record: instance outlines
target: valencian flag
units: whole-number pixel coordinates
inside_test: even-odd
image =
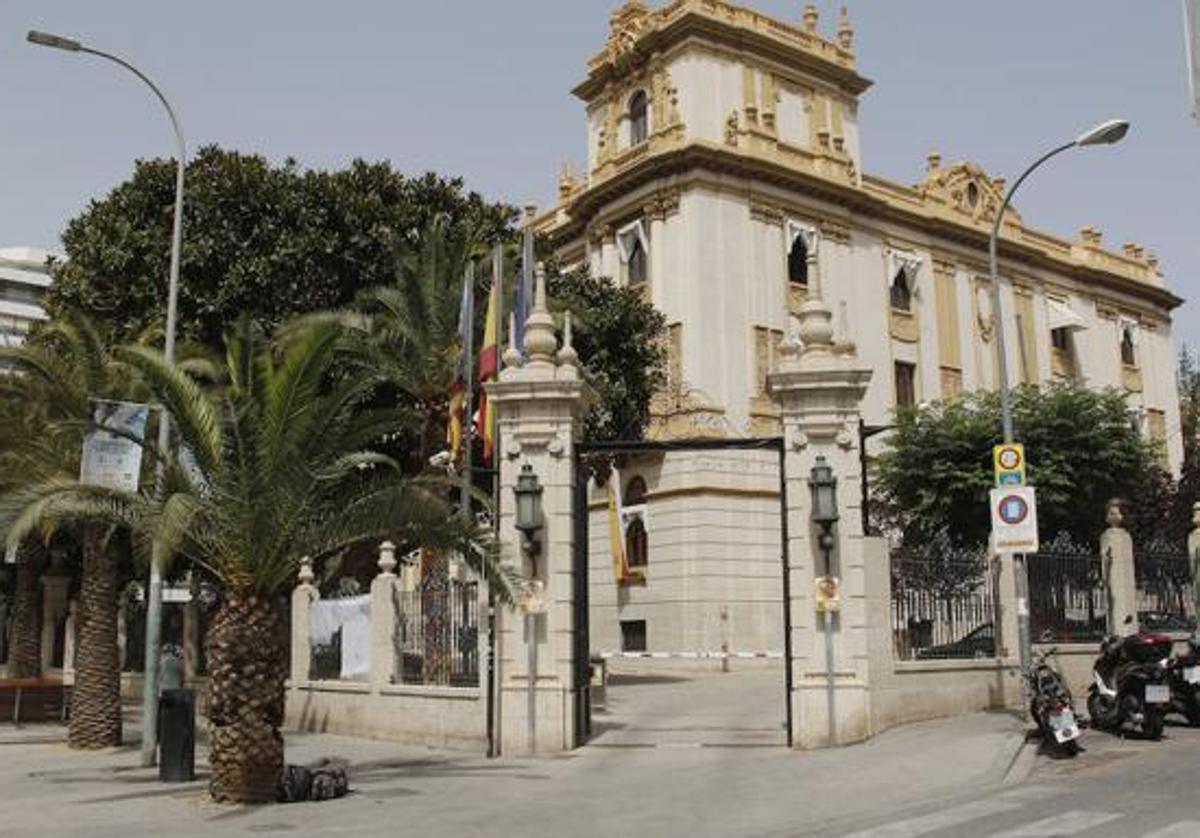
[[[483,343],[479,354],[478,369],[478,380],[481,384],[496,380],[499,367],[500,270],[494,270],[486,314]],[[493,406],[489,402],[486,391],[481,388],[479,412],[479,427],[483,442],[483,464],[490,465],[493,459],[495,444],[495,415]]]
[[[461,345],[454,382],[452,386],[447,431],[447,441],[453,463],[460,461],[464,445],[464,416],[465,386],[469,377],[471,336],[470,332],[473,318],[472,279],[469,272],[464,279],[460,308],[458,328]]]
[[[623,504],[621,494],[621,483],[619,473],[614,465],[611,471],[607,483],[609,528],[610,532],[610,547],[614,570],[615,581],[619,584],[623,584],[629,577],[629,568],[625,547],[624,528],[622,520],[623,514]]]

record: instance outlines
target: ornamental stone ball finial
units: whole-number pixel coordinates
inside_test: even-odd
[[[544,265],[540,263],[535,267],[535,294],[534,305],[527,321],[525,336],[525,348],[530,362],[554,364],[554,354],[558,348],[554,320],[548,310],[546,300],[546,278]]]
[[[505,367],[520,367],[522,360],[522,355],[516,344],[517,337],[516,320],[516,314],[513,312],[509,314],[509,340],[502,357]]]
[[[1192,524],[1194,528],[1200,529],[1200,502],[1196,502],[1193,506]]]
[[[569,366],[573,366],[577,365],[578,359],[578,352],[573,348],[572,325],[572,316],[569,310],[564,313],[563,344],[557,355],[557,360],[560,365]]]
[[[805,6],[803,13],[803,19],[806,31],[812,34],[817,34],[819,19],[819,14],[816,4],[810,3]]]
[[[382,574],[393,574],[397,566],[396,551],[396,545],[389,540],[385,540],[380,546],[379,550],[380,556],[377,563],[379,569]]]
[[[942,160],[942,156],[937,150],[931,150],[927,155],[926,159],[927,167],[927,172],[932,173],[936,173],[941,170]]]
[[[1110,528],[1120,528],[1124,519],[1121,509],[1120,501],[1116,499],[1109,500],[1106,512],[1106,522]]]
[[[301,559],[301,563],[298,578],[301,585],[310,585],[314,582],[315,578],[313,570],[311,557],[306,556]]]
[[[854,40],[854,31],[851,25],[848,9],[845,5],[840,8],[839,23],[839,28],[837,33],[839,46],[844,50],[849,52],[853,50]]]

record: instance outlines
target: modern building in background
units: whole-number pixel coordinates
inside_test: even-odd
[[[907,185],[866,173],[858,115],[872,82],[858,72],[853,27],[844,10],[833,34],[823,36],[817,10],[810,4],[797,22],[782,21],[718,0],[674,0],[656,9],[632,0],[612,14],[610,38],[573,91],[585,106],[587,173],[562,172],[558,205],[533,223],[554,242],[559,261],[640,289],[668,319],[668,385],[653,406],[652,438],[779,436],[779,414],[765,387],[783,340],[796,336],[796,316],[815,282],[833,311],[836,342],[874,371],[863,407],[868,424],[889,424],[896,408],[998,386],[997,328],[1004,329],[1014,383],[1075,379],[1128,393],[1131,422],[1158,445],[1162,461],[1178,473],[1182,457],[1171,316],[1181,300],[1166,287],[1156,256],[1137,242],[1108,250],[1101,231],[1087,225],[1070,239],[1036,229],[1014,208],[1005,215],[1000,247],[1004,323],[993,316],[987,261],[988,235],[1007,183],[970,162],[950,163],[930,152],[918,182]],[[782,648],[778,476],[771,453],[705,451],[627,459],[620,463],[627,505],[639,509],[627,536],[630,573],[616,581],[610,560],[603,491],[593,492],[590,529],[593,649],[778,651]],[[858,447],[858,428],[846,427],[842,436],[846,448]]]
[[[0,249],[0,346],[12,346],[22,344],[32,325],[47,318],[41,304],[45,294],[52,281],[48,263],[54,256],[48,252],[37,248],[10,247]]]

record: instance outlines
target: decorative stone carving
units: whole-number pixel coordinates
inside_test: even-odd
[[[652,13],[641,0],[628,0],[610,16],[610,33],[606,48],[607,58],[612,61],[618,61],[634,50],[638,39],[646,27]]]
[[[654,194],[644,206],[643,214],[648,220],[665,220],[679,211],[681,194],[677,188],[669,190],[662,190]]]
[[[847,6],[842,6],[840,10],[839,21],[839,26],[837,34],[839,47],[848,52],[853,50],[854,38],[854,31],[851,25]]]
[[[738,147],[739,127],[739,117],[738,113],[735,109],[729,115],[726,120],[725,133],[725,141],[727,145],[734,147]]]
[[[998,187],[997,180],[990,177],[978,165],[971,163],[961,163],[942,169],[940,154],[931,153],[927,159],[927,168],[925,179],[915,188],[923,199],[942,205],[977,222],[991,222],[1004,199],[1003,181]],[[1006,223],[1021,224],[1020,215],[1010,205],[1005,216]]]

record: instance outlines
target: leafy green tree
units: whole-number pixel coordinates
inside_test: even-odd
[[[394,251],[398,244],[414,245],[435,217],[445,215],[451,225],[473,228],[484,242],[508,237],[516,211],[463,190],[462,180],[435,176],[405,177],[385,162],[353,161],[346,170],[304,171],[291,159],[276,167],[263,157],[208,146],[188,162],[179,306],[180,335],[216,347],[227,327],[247,314],[270,330],[293,315],[348,305],[362,289],[390,282],[395,270]],[[127,341],[150,330],[160,330],[165,309],[175,165],[170,159],[138,161],[132,176],[69,223],[63,238],[68,260],[56,266],[46,305],[53,315],[74,307],[106,322],[115,342]]]
[[[553,308],[572,311],[573,339],[586,378],[596,394],[596,400],[584,420],[585,439],[596,441],[641,439],[649,422],[651,399],[665,383],[666,352],[662,340],[667,320],[638,289],[619,286],[606,278],[592,278],[585,270],[566,273],[553,272],[546,277]]]
[[[202,567],[221,584],[221,601],[208,633],[211,794],[219,801],[253,803],[272,801],[282,768],[286,625],[277,598],[292,583],[303,555],[320,561],[366,541],[390,538],[402,544],[464,551],[467,560],[489,576],[502,599],[511,599],[513,583],[485,534],[449,511],[443,482],[405,477],[397,463],[378,450],[380,441],[404,419],[395,408],[371,408],[368,403],[380,380],[371,369],[346,363],[340,352],[346,337],[336,323],[317,323],[290,333],[280,349],[265,345],[245,319],[228,338],[224,384],[206,389],[155,350],[135,346],[118,350],[119,357],[141,375],[170,414],[183,456],[165,455],[163,491],[132,494],[78,485],[74,480],[54,479],[26,487],[0,503],[0,526],[7,520],[9,540],[20,538],[43,518],[109,521],[129,526],[143,555],[164,565],[175,556]]]
[[[1127,420],[1125,395],[1115,391],[1094,391],[1074,383],[1056,383],[1014,389],[1014,422],[1018,439],[1025,444],[1029,483],[1037,487],[1039,528],[1046,539],[1063,530],[1083,539],[1094,538],[1102,527],[1105,504],[1112,497],[1128,497],[1149,473],[1153,452]],[[907,543],[923,543],[943,528],[958,545],[986,542],[990,529],[987,492],[994,486],[992,448],[1002,440],[999,397],[995,392],[976,392],[959,399],[901,411],[888,449],[877,465],[877,494],[895,513],[895,522]]]

